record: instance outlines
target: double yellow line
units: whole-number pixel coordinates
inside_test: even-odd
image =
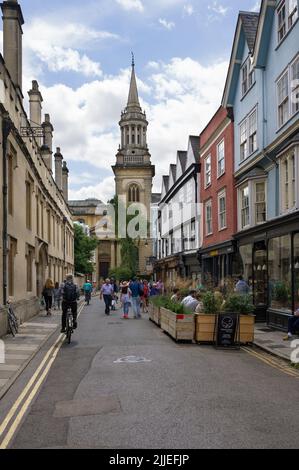
[[[9,445],[18,427],[32,402],[46,378],[57,356],[65,338],[65,334],[60,334],[57,340],[47,353],[39,366],[19,397],[18,398],[3,421],[0,426],[0,449],[6,449]],[[79,311],[78,316],[79,317],[84,307],[83,304]],[[15,416],[15,418],[6,433],[6,431],[10,423]],[[1,440],[5,433],[5,437],[1,442]]]
[[[281,361],[271,356],[267,353],[261,353],[253,350],[244,346],[240,348],[243,350],[254,357],[255,357],[268,365],[286,374],[295,378],[299,379],[299,374],[296,370],[292,370],[291,366],[287,363],[285,364]]]

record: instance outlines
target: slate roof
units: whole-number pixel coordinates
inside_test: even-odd
[[[242,11],[241,10],[240,15],[242,21],[244,32],[248,46],[248,47],[251,53],[252,52],[254,48],[256,35],[258,26],[259,18],[259,13],[253,12],[248,12]]]
[[[160,202],[161,198],[161,193],[152,193],[151,202],[154,204],[156,204]]]
[[[195,158],[196,158],[196,162],[197,162],[199,158],[200,140],[199,136],[191,136],[189,137],[190,141],[194,154]]]
[[[179,160],[181,165],[182,171],[182,173],[184,173],[186,169],[187,159],[187,151],[179,151],[177,152],[178,158]]]
[[[238,183],[240,183],[249,178],[249,179],[252,178],[262,176],[267,176],[267,173],[264,168],[260,167],[261,166],[256,166],[248,172],[243,175],[242,176],[238,181]]]
[[[81,200],[77,200],[69,201],[69,206],[72,207],[96,207],[100,204],[102,204],[102,201],[99,200],[94,198],[90,198],[92,199]]]
[[[176,164],[171,164],[170,167],[170,171],[172,174],[174,183],[176,180]]]
[[[169,188],[169,176],[163,176],[163,181],[166,193],[168,192]]]

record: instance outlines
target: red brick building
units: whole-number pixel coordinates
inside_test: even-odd
[[[201,260],[203,276],[210,274],[214,281],[215,285],[219,285],[224,278],[232,275],[235,247],[233,236],[237,230],[237,202],[234,181],[234,129],[232,116],[228,116],[228,111],[221,106],[200,135],[200,161],[201,165],[200,180],[200,201],[202,205],[202,246],[199,252]]]

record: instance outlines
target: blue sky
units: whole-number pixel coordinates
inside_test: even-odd
[[[24,31],[24,93],[30,88],[31,80],[35,79],[39,81],[44,100],[43,113],[50,113],[55,130],[54,143],[61,148],[70,170],[70,198],[98,197],[105,201],[114,194],[114,180],[111,168],[120,141],[118,123],[121,111],[126,105],[130,74],[130,55],[132,49],[135,53],[139,92],[142,106],[146,111],[150,123],[148,140],[153,162],[156,166],[155,192],[160,190],[162,174],[168,173],[169,164],[176,161],[176,151],[186,149],[189,135],[198,135],[220,104],[239,9],[253,11],[259,7],[257,0],[243,0],[240,9],[240,2],[232,0],[86,0],[58,1],[20,0],[25,20]]]

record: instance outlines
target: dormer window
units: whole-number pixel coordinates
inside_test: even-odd
[[[242,89],[241,93],[243,97],[254,84],[255,82],[255,74],[251,59],[252,58],[248,57],[241,70],[242,82]]]

